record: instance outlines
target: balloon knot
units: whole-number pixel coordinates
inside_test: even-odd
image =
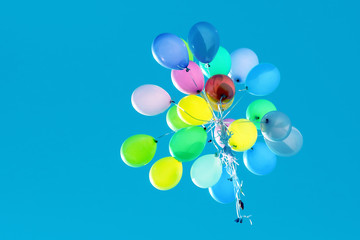
[[[246,86],[245,89],[248,90],[248,86]]]
[[[154,139],[155,143],[158,143],[158,141]]]
[[[205,130],[208,128],[204,127],[204,131]]]
[[[189,72],[190,70],[190,69],[186,67],[186,72]]]
[[[202,91],[198,90],[195,92],[199,93]]]

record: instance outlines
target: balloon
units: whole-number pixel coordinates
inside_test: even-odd
[[[223,148],[225,145],[222,143],[221,138],[221,127],[218,123],[215,127],[214,132],[214,136],[215,140],[219,146]],[[236,120],[232,119],[228,118],[229,119],[224,119],[223,122],[227,127],[233,122]],[[226,128],[225,131],[227,131]]]
[[[169,95],[165,90],[158,86],[150,84],[146,84],[141,86],[134,90],[133,95],[132,93],[131,99],[132,105],[136,111],[144,115],[153,116],[161,113],[165,111],[171,104],[171,99]]]
[[[186,123],[192,125],[200,125],[204,124],[208,122],[213,118],[212,113],[210,109],[210,107],[204,99],[198,96],[194,95],[188,95],[190,96],[186,96],[179,101],[177,111],[180,118]]]
[[[246,114],[246,118],[252,122],[254,123],[258,130],[259,128],[260,130],[260,124],[261,120],[265,114],[272,111],[276,111],[276,108],[274,104],[267,100],[263,99],[259,99],[254,101],[247,107]]]
[[[214,26],[207,22],[200,22],[194,25],[193,25],[189,32],[188,39],[189,46],[192,52],[197,59],[201,62],[206,63],[210,63],[214,58],[219,48],[220,44],[220,40],[217,29]]]
[[[237,82],[241,83],[245,83],[246,78],[248,74],[252,68],[259,64],[259,61],[257,55],[251,50],[247,48],[240,48],[231,53],[231,67],[230,74],[232,79]]]
[[[180,91],[185,94],[198,94],[203,90],[205,82],[204,81],[204,77],[199,66],[195,63],[191,61],[190,60],[188,68],[183,70],[173,70],[171,71],[171,75],[172,81],[175,87]]]
[[[191,51],[187,42],[183,39],[182,40],[185,44],[188,52],[189,58],[190,61],[194,61],[194,57]]]
[[[120,152],[121,157],[125,164],[132,167],[140,167],[145,165],[150,162],[153,158],[155,154],[157,147],[157,141],[151,136],[142,134],[138,134],[130,137],[126,139],[123,143],[121,147]]]
[[[215,57],[209,64],[201,63],[199,64],[204,75],[209,78],[215,75],[219,74],[228,75],[231,67],[231,58],[229,52],[224,48],[220,46],[218,51]]]
[[[226,103],[233,99],[233,98],[235,94],[235,87],[233,82],[232,79],[225,75],[218,74],[220,75],[215,75],[208,79],[205,86],[205,91],[210,101],[212,101],[219,104],[221,99],[221,103]]]
[[[257,96],[264,96],[269,94],[273,92],[278,86],[280,82],[280,73],[278,69],[273,65],[269,63],[261,63],[253,68],[248,74],[245,84],[246,84],[246,88],[249,92],[249,93],[254,95]]]
[[[261,123],[261,131],[264,137],[265,138],[271,141],[280,141],[286,138],[290,133],[292,126],[291,122],[288,116],[285,114],[281,112],[277,111],[273,111],[268,113],[262,118]]]
[[[181,179],[183,170],[182,163],[176,160],[175,158],[171,157],[166,157],[159,160],[154,163],[150,170],[149,177],[151,184],[156,188],[160,190],[168,190],[173,188],[178,184]]]
[[[221,161],[218,157],[213,154],[210,154],[202,156],[195,161],[194,162],[191,168],[190,174],[192,180],[195,185],[201,188],[207,188],[211,187],[216,184],[219,180],[222,174],[222,165]]]
[[[277,159],[276,155],[268,148],[264,142],[257,142],[252,148],[244,152],[243,156],[243,160],[245,165],[248,170],[254,174],[259,175],[265,175],[273,171],[276,165]]]
[[[182,121],[178,115],[177,110],[177,106],[172,106],[168,111],[166,116],[166,120],[169,127],[174,131],[176,131],[182,128],[188,127],[192,125],[190,125]]]
[[[299,152],[302,147],[303,143],[303,138],[299,130],[294,127],[292,127],[292,129],[288,137],[281,141],[272,141],[265,139],[265,141],[270,150],[277,155],[280,156],[288,157],[294,155]]]
[[[233,202],[236,198],[234,190],[234,186],[232,181],[230,181],[231,176],[227,173],[226,168],[223,168],[221,177],[220,178],[218,182],[213,186],[209,188],[209,192],[213,199],[220,203],[227,204]]]
[[[190,161],[194,160],[200,155],[204,148],[207,142],[207,133],[204,128],[195,126],[184,128],[177,131],[172,137],[169,144],[169,148],[171,155],[179,161],[183,162]]]
[[[238,119],[230,124],[228,131],[232,134],[230,139],[229,140],[229,146],[235,151],[239,152],[247,150],[251,148],[255,143],[257,139],[257,130],[254,124],[246,119]]]
[[[164,67],[171,69],[175,69],[180,70],[184,69],[188,66],[189,62],[189,58],[188,51],[185,44],[183,40],[175,35],[170,33],[165,33],[158,35],[155,39],[152,44],[152,52],[153,56],[158,63]]]
[[[234,97],[231,101],[230,99],[230,102],[226,103],[223,103],[221,106],[221,111],[227,110],[232,105],[234,101]],[[220,111],[219,108],[219,104],[210,100],[209,99],[209,103],[211,107],[214,111],[218,112]]]

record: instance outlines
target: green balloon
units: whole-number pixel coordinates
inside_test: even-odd
[[[187,48],[188,52],[189,58],[190,61],[194,61],[194,57],[191,51],[187,42],[183,39],[182,40],[185,44]]]
[[[209,65],[200,62],[200,66],[202,71],[205,76],[209,78],[215,75],[220,74],[226,75],[230,72],[231,66],[231,57],[228,51],[224,48],[220,46],[220,47],[215,57],[209,64]]]
[[[140,167],[145,165],[150,162],[153,158],[155,154],[157,147],[157,141],[151,136],[143,134],[139,134],[130,137],[125,140],[122,145],[120,150],[120,154],[122,159],[128,166],[135,167]]]
[[[260,123],[263,116],[269,112],[277,110],[274,104],[271,102],[267,100],[263,99],[259,99],[254,101],[247,107],[246,114],[246,118],[255,124],[256,128],[260,130]]]
[[[205,129],[201,127],[194,126],[181,129],[174,134],[170,141],[169,146],[170,151],[171,155],[179,161],[184,162],[191,161],[195,159],[200,155],[204,148],[206,144],[207,140],[207,133]]]
[[[174,131],[176,131],[182,128],[183,128],[187,127],[192,126],[182,121],[178,115],[177,110],[177,106],[172,106],[168,111],[166,116],[166,120],[169,127]]]

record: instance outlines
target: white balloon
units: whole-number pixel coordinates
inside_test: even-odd
[[[229,75],[234,81],[242,83],[245,83],[246,78],[248,74],[252,68],[259,64],[259,61],[257,56],[251,49],[245,48],[240,48],[231,53],[231,69]]]
[[[171,98],[169,94],[162,88],[156,85],[147,84],[139,87],[135,89],[132,95],[131,99],[132,105],[136,111],[144,115],[153,116],[161,113],[168,109],[171,104]]]
[[[194,184],[201,188],[207,188],[211,187],[216,184],[219,180],[222,174],[222,165],[221,161],[218,157],[213,154],[209,154],[201,157],[196,160],[193,164],[190,172],[191,178]]]

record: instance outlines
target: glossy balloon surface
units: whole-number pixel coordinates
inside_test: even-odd
[[[171,98],[169,94],[165,90],[158,86],[150,84],[146,84],[139,87],[135,89],[131,97],[132,106],[133,106],[135,110],[144,115],[153,116],[161,113],[167,110],[171,103]]]
[[[198,94],[203,90],[205,82],[204,77],[200,68],[195,62],[190,61],[189,64],[188,68],[183,70],[172,70],[171,73],[171,78],[174,85],[178,90],[185,94]]]
[[[301,150],[303,143],[303,137],[300,132],[299,130],[294,127],[292,127],[292,129],[288,137],[281,141],[270,141],[266,139],[265,140],[266,143],[270,150],[277,155],[287,157],[292,156],[296,154]]]
[[[254,174],[259,175],[264,175],[268,174],[274,170],[276,165],[277,159],[276,155],[270,150],[264,142],[256,142],[254,146],[248,150],[244,152],[243,156],[243,160],[245,165],[248,170]]]
[[[256,65],[248,74],[245,83],[247,89],[249,93],[254,95],[257,96],[264,96],[269,94],[273,92],[278,86],[280,82],[280,73],[278,69],[273,65],[269,63],[263,63]]]
[[[189,59],[188,50],[183,40],[175,35],[170,33],[165,33],[158,35],[155,39],[152,44],[152,52],[153,56],[158,63],[164,67],[171,69],[175,69],[180,70],[185,69],[189,63]]]
[[[209,105],[206,101],[206,100],[198,96],[194,95],[190,95],[183,98],[182,98],[178,104],[178,108],[177,109],[179,117],[186,123],[192,125],[200,125],[204,124],[208,122],[212,119],[213,116]]]
[[[229,52],[224,48],[220,46],[220,47],[214,59],[208,64],[202,63],[200,61],[200,66],[202,71],[207,78],[209,78],[215,75],[219,74],[228,75],[230,71],[231,65],[231,58]]]
[[[234,186],[232,181],[230,181],[231,176],[227,173],[226,168],[223,168],[221,177],[220,178],[218,182],[213,186],[209,188],[209,192],[213,199],[220,203],[225,204],[231,203],[231,202],[235,201],[236,198],[234,190]]]
[[[281,112],[277,111],[272,111],[264,115],[264,116],[261,121],[261,131],[262,133],[265,138],[271,141],[280,141],[284,139],[290,134],[292,127],[291,121],[287,115]]]
[[[218,74],[220,75],[215,75],[208,79],[205,86],[205,91],[210,101],[212,101],[219,104],[221,99],[221,103],[226,103],[230,101],[234,98],[235,92],[235,86],[231,78],[227,77],[229,76]]]
[[[218,32],[216,28],[211,24],[207,22],[200,22],[194,25],[193,25],[189,32],[188,37],[188,43],[191,50],[194,55],[200,62],[204,63],[208,63],[212,61],[216,55],[220,45],[220,40]]]
[[[246,78],[248,74],[252,68],[259,64],[259,61],[257,56],[251,49],[245,48],[240,48],[231,53],[231,64],[230,75],[234,82],[245,83]]]
[[[230,139],[229,140],[229,144],[232,149],[233,150],[238,152],[245,151],[251,148],[255,143],[257,139],[257,130],[254,124],[246,119],[238,119],[230,124],[228,131],[232,134]]]
[[[139,134],[130,137],[125,140],[122,145],[120,150],[120,154],[122,159],[128,166],[135,167],[140,167],[145,165],[150,162],[153,158],[156,152],[157,146],[155,139],[151,136],[143,134]]]
[[[151,168],[149,174],[149,178],[152,185],[156,188],[160,190],[168,190],[173,188],[178,184],[181,179],[183,170],[182,163],[176,160],[175,158],[171,157],[165,157],[155,162]]]
[[[259,129],[260,131],[260,123],[262,119],[265,114],[272,111],[276,111],[276,109],[275,105],[271,102],[265,99],[259,99],[250,103],[246,111],[246,118],[250,121],[254,123],[258,130]]]
[[[174,131],[176,131],[182,128],[188,127],[192,125],[190,125],[181,120],[181,119],[178,115],[177,110],[177,106],[172,106],[168,111],[166,116],[166,120],[169,127]]]
[[[210,154],[202,156],[201,157],[195,160],[191,168],[190,174],[192,180],[195,185],[201,188],[207,188],[211,187],[216,184],[219,180],[222,174],[222,165],[221,161],[218,157],[213,154]]]

